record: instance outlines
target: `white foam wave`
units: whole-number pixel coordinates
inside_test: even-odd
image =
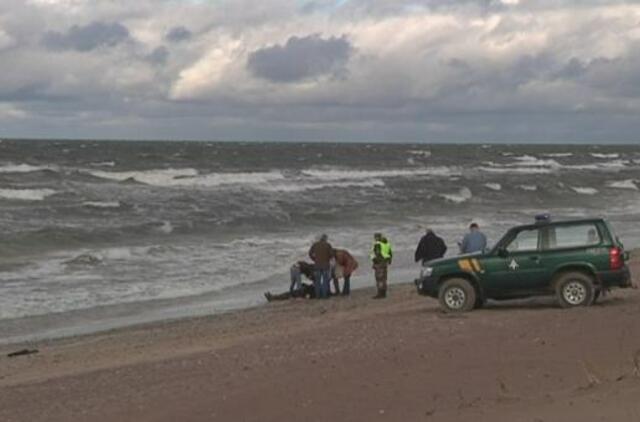
[[[485,183],[487,184],[483,185],[489,189],[496,191],[500,191],[502,188],[501,184],[497,183]]]
[[[473,197],[472,193],[470,189],[466,187],[462,187],[457,194],[440,194],[441,197],[448,201],[459,204],[467,201]]]
[[[413,177],[420,176],[440,176],[444,177],[451,176],[460,176],[462,172],[458,168],[442,166],[436,167],[409,169],[373,170],[345,170],[339,169],[323,170],[315,169],[301,171],[304,176],[326,181],[349,180],[369,179],[380,178]]]
[[[628,161],[620,160],[615,160],[613,161],[596,163],[576,165],[567,165],[563,167],[574,170],[594,170],[615,171],[627,168]]]
[[[431,157],[432,153],[431,151],[427,150],[409,150],[408,153],[411,154],[423,157],[423,158],[427,158]]]
[[[92,166],[99,167],[114,167],[116,163],[113,161],[106,161],[104,162],[97,162],[89,164]]]
[[[479,167],[480,171],[492,173],[502,173],[525,174],[547,174],[552,173],[552,169],[539,167],[495,167],[485,166],[483,167]]]
[[[56,193],[56,190],[46,189],[0,189],[0,198],[12,200],[38,201],[42,201],[47,197],[52,195]]]
[[[537,191],[538,189],[539,188],[535,185],[519,185],[518,188],[527,191]]]
[[[358,187],[362,188],[375,187],[384,187],[385,185],[384,181],[379,179],[373,179],[366,181],[342,181],[319,183],[307,183],[301,182],[293,184],[268,184],[257,186],[257,189],[272,192],[300,192],[318,190],[328,188],[351,188]]]
[[[174,186],[215,187],[229,185],[261,185],[287,179],[281,171],[270,171],[268,172],[227,173],[213,173],[192,177],[181,178],[174,181]]]
[[[35,166],[27,164],[7,164],[0,167],[0,173],[26,173],[50,169],[50,167],[44,166]]]
[[[545,153],[540,155],[551,158],[564,158],[571,157],[575,154],[571,153]]]
[[[630,179],[629,180],[613,181],[608,183],[607,186],[618,189],[623,189],[638,190],[638,186],[634,180]]]
[[[158,227],[158,231],[165,234],[169,234],[173,232],[174,228],[170,221],[164,221],[160,227]]]
[[[556,168],[563,167],[557,161],[550,159],[545,160],[529,155],[520,156],[512,158],[518,162],[516,163],[507,164],[507,166],[521,166],[544,167]]]
[[[103,201],[105,202],[97,201],[87,201],[82,203],[82,205],[86,207],[97,208],[119,208],[122,204],[118,201]]]
[[[579,194],[588,195],[594,195],[600,192],[596,189],[591,187],[571,187],[572,190]]]
[[[590,155],[595,158],[602,159],[612,159],[619,158],[620,156],[620,154],[616,153],[591,153]]]
[[[112,172],[94,170],[88,171],[88,173],[101,178],[120,181],[133,180],[153,186],[170,187],[213,187],[227,185],[244,185],[261,184],[285,179],[283,173],[278,171],[262,172],[236,173],[220,173],[200,174],[197,170],[190,168],[182,169],[167,169],[140,171]]]

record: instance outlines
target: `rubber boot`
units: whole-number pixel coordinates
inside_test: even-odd
[[[333,280],[333,281],[335,293],[336,296],[340,294],[339,281],[336,279]]]
[[[372,298],[375,299],[381,299],[385,297],[383,290],[379,289],[378,288],[377,294]]]

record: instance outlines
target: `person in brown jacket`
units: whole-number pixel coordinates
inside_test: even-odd
[[[348,296],[350,293],[350,281],[351,275],[358,267],[358,263],[354,257],[346,250],[342,249],[335,249],[334,254],[335,264],[336,264],[334,273],[332,275],[334,284],[335,294],[340,294],[339,283],[338,281],[341,276],[344,279],[342,293],[343,296]]]
[[[316,294],[316,298],[320,298],[325,299],[329,297],[331,272],[331,260],[333,256],[333,249],[330,243],[328,243],[328,238],[326,234],[320,236],[319,240],[312,245],[309,251],[309,256],[313,261],[315,265],[314,286]]]

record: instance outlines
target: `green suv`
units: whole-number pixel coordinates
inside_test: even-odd
[[[587,219],[553,222],[546,216],[536,217],[537,223],[515,227],[509,230],[493,249],[485,252],[435,260],[425,263],[420,276],[415,282],[420,294],[438,299],[442,308],[448,312],[465,312],[480,307],[489,299],[503,300],[555,294],[563,307],[587,306],[595,302],[602,292],[613,287],[631,287],[631,275],[626,263],[629,257],[608,222],[603,219]]]

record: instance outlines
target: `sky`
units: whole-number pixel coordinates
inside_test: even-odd
[[[320,141],[453,142],[640,143],[640,1],[576,0],[139,0],[0,0],[0,138],[164,139]]]

